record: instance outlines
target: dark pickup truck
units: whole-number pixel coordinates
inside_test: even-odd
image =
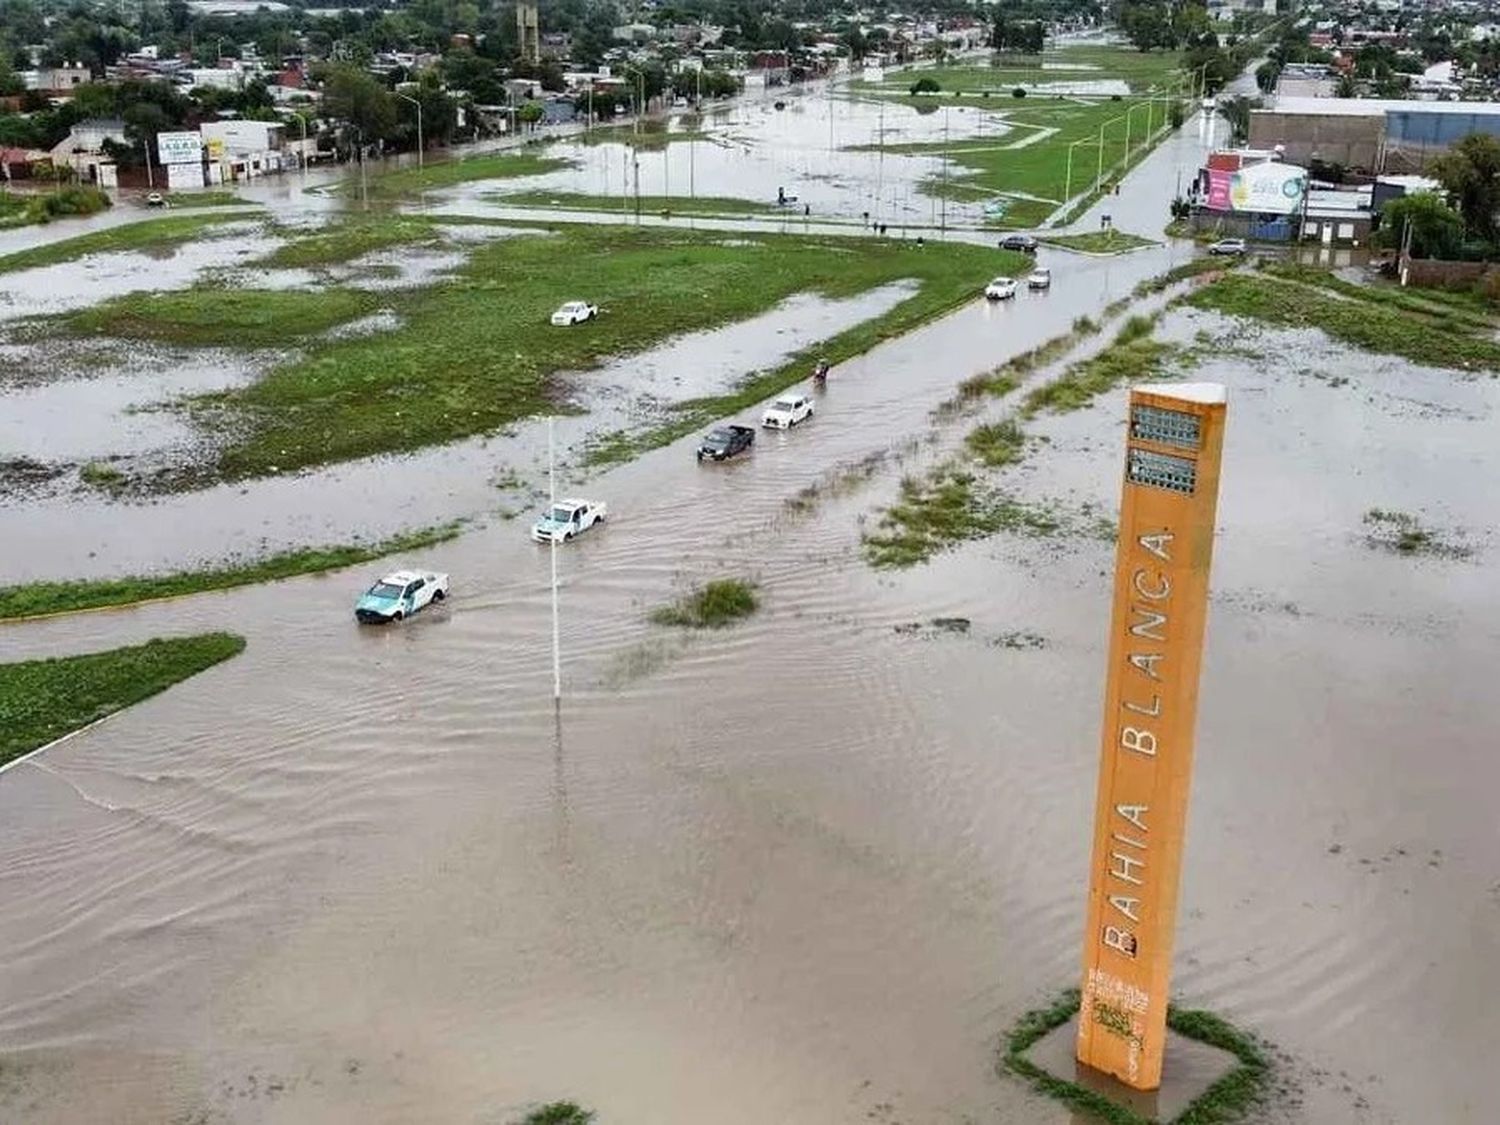
[[[717,461],[723,461],[749,449],[753,445],[755,433],[752,427],[732,424],[714,429],[704,437],[697,451],[697,458],[700,462],[706,458]]]

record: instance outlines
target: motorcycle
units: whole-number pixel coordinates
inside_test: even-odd
[[[815,385],[821,388],[825,385],[830,367],[829,363],[825,360],[819,360],[813,369],[812,376]]]

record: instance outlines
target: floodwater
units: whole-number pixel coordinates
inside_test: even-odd
[[[501,1125],[535,1102],[574,1097],[613,1123],[1070,1123],[1071,1114],[994,1071],[999,1038],[1021,1012],[1075,981],[1090,834],[1111,546],[1089,538],[974,542],[911,572],[874,574],[858,558],[859,532],[911,473],[953,448],[973,421],[937,426],[930,415],[960,380],[1061,332],[1186,252],[1167,246],[1110,261],[1055,255],[1052,292],[968,307],[834,369],[814,420],[723,466],[696,466],[690,438],[590,479],[566,467],[559,488],[609,501],[611,522],[559,553],[563,705],[553,708],[548,554],[503,518],[404,561],[452,571],[454,598],[397,629],[358,629],[349,608],[374,567],[111,613],[0,627],[0,662],[225,627],[247,635],[247,653],[0,774],[0,1121],[34,1125],[317,1125],[349,1122]],[[1193,376],[1226,381],[1231,397],[1174,991],[1267,1037],[1287,1054],[1297,1100],[1260,1120],[1316,1125],[1492,1122],[1491,1044],[1500,1038],[1500,821],[1494,816],[1499,493],[1472,484],[1496,475],[1500,383],[1336,350],[1313,334],[1236,330],[1207,314],[1172,313],[1163,331],[1223,341]],[[368,523],[402,460],[342,491],[337,473],[253,484],[239,509],[229,488],[192,507],[86,504],[0,513],[5,579],[51,548],[75,570],[117,571],[205,544],[320,540],[338,511]],[[1023,495],[1114,510],[1119,482],[1123,392],[1087,410],[1030,424],[1041,442],[1005,481]],[[691,637],[647,625],[645,614],[692,583],[723,574],[756,579],[764,608],[735,629]],[[1150,190],[1100,202],[1147,235],[1193,138],[1188,131],[1126,181]],[[1409,558],[1368,543],[1364,511],[1411,511],[1467,556]],[[500,438],[423,483],[434,513],[514,462]],[[966,634],[907,627],[940,616],[970,619]],[[516,439],[537,486],[537,433]]]
[[[73,492],[60,477],[52,488],[0,499],[0,540],[13,547],[0,556],[0,582],[99,575],[188,566],[240,552],[257,552],[383,536],[448,519],[515,514],[532,506],[545,483],[548,435],[545,419],[531,419],[498,434],[459,441],[410,455],[378,457],[290,476],[228,484],[127,505]],[[587,411],[559,416],[555,433],[561,458],[581,463],[588,440],[620,428],[651,424],[669,404],[733,389],[741,380],[857,323],[882,315],[911,294],[908,283],[892,283],[845,299],[797,294],[757,317],[704,332],[684,335],[643,353],[560,377],[571,405]],[[197,433],[173,411],[151,410],[190,390],[238,385],[266,368],[268,357],[214,367],[212,358],[163,372],[151,366],[119,379],[67,382],[1,395],[0,452],[37,459],[141,453],[153,465],[168,459]],[[1005,339],[1007,317],[978,302],[967,316],[946,321],[939,338],[962,338],[950,351],[982,370]],[[354,324],[355,330],[377,330],[389,320],[379,315]],[[1087,308],[1094,295],[1086,290],[1074,294],[1070,307]],[[221,380],[214,386],[188,384],[202,375]],[[1040,321],[1061,331],[1066,319]]]
[[[700,468],[684,440],[574,489],[610,501],[611,523],[560,553],[564,703],[553,716],[546,557],[515,523],[498,523],[413,559],[454,573],[454,599],[399,629],[357,629],[348,607],[368,568],[97,617],[0,630],[0,659],[85,648],[163,633],[232,626],[250,638],[246,654],[5,773],[0,786],[0,1037],[10,1052],[0,1110],[23,1122],[503,1122],[527,1103],[572,1096],[610,1120],[676,1122],[1067,1122],[1070,1114],[994,1072],[997,1038],[1021,1011],[1074,980],[1084,895],[1111,546],[1091,539],[974,543],[907,574],[872,574],[858,559],[859,523],[967,425],[929,434],[928,412],[999,348],[985,327],[1004,324],[1007,353],[1035,343],[1059,292],[995,309],[971,308],[836,370],[812,424],[761,439],[748,459]],[[1493,541],[1500,498],[1462,484],[1497,472],[1495,381],[1348,356],[1305,334],[1239,333],[1193,377],[1224,379],[1231,398],[1175,991],[1267,1036],[1292,1057],[1298,1105],[1268,1119],[1324,1124],[1491,1120],[1487,1046],[1500,1030],[1500,894],[1491,676],[1500,624]],[[1049,440],[1013,477],[1025,494],[1113,506],[1118,485],[1122,394],[1031,427]],[[725,573],[758,580],[765,609],[734,630],[687,638],[646,625],[644,615],[686,584]],[[1476,549],[1467,559],[1403,557],[1368,545],[1361,513],[1372,506],[1410,510]],[[797,513],[786,500],[883,453],[874,481]],[[896,629],[938,616],[970,618],[967,635]],[[1174,315],[1169,334],[1225,333],[1216,317]],[[1017,631],[1042,637],[1040,649],[1007,646]]]

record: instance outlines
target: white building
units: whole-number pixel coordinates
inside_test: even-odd
[[[225,120],[204,123],[200,129],[210,162],[219,165],[223,181],[245,179],[282,171],[284,167],[285,123],[278,121]]]

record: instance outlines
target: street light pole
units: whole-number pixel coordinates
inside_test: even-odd
[[[417,119],[417,134],[419,169],[424,168],[424,151],[422,117],[422,108],[420,100],[414,97],[394,91],[397,97],[412,104],[416,107]]]

